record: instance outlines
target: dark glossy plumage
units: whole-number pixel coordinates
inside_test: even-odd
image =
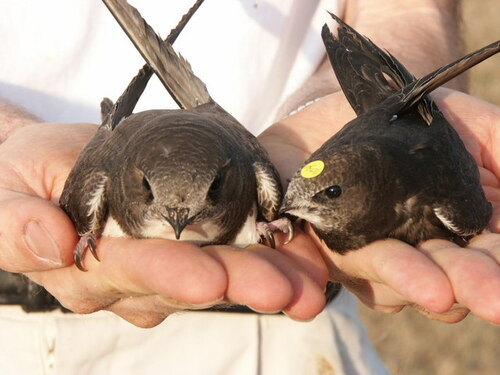
[[[290,181],[281,211],[310,221],[317,234],[333,250],[341,253],[361,247],[378,239],[392,237],[414,244],[429,238],[444,238],[462,242],[487,227],[491,214],[491,205],[486,199],[479,181],[479,173],[475,162],[454,130],[427,94],[470,67],[499,51],[500,43],[495,43],[482,49],[417,80],[396,59],[332,15],[339,25],[336,39],[325,24],[322,34],[330,61],[344,93],[358,116],[315,151]],[[322,169],[310,171],[310,162],[322,163]]]

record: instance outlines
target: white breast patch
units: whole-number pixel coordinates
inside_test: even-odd
[[[220,231],[220,227],[212,221],[208,220],[193,225],[189,225],[181,232],[180,240],[187,241],[200,245],[212,242],[219,236]],[[260,242],[260,237],[257,231],[256,222],[257,212],[256,207],[254,207],[235,239],[231,244],[235,246],[243,248],[251,244],[255,244]],[[158,238],[175,240],[175,233],[172,227],[167,221],[159,220],[151,220],[146,222],[145,229],[143,232],[143,238]],[[103,236],[108,237],[129,237],[122,229],[116,220],[110,215],[103,230]]]

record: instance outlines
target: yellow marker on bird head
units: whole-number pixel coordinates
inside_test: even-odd
[[[323,161],[321,160],[317,160],[309,163],[304,166],[301,170],[301,176],[305,178],[313,178],[318,176],[323,172],[325,165]]]

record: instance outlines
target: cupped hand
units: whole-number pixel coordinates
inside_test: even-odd
[[[158,324],[173,312],[184,309],[200,309],[222,304],[242,304],[261,312],[283,311],[293,319],[310,320],[323,309],[325,301],[323,293],[328,272],[323,260],[307,235],[299,235],[296,240],[300,247],[300,251],[289,252],[289,245],[280,245],[276,251],[260,244],[243,249],[226,246],[209,246],[201,248],[186,242],[155,239],[101,238],[98,245],[99,262],[89,256],[84,259],[88,272],[82,272],[73,265],[73,250],[79,238],[68,216],[58,206],[58,200],[68,174],[80,151],[96,130],[96,126],[89,124],[45,124],[41,123],[17,129],[0,147],[0,269],[24,274],[43,286],[65,306],[76,312],[87,313],[104,309],[111,311],[139,326],[149,327]]]
[[[317,237],[309,225],[305,231],[313,238],[329,267],[330,279],[342,283],[367,305],[377,310],[387,312],[397,312],[406,306],[410,306],[433,319],[449,322],[461,321],[471,310],[477,316],[500,325],[500,219],[500,108],[460,92],[440,88],[433,95],[438,105],[458,132],[478,164],[481,176],[481,181],[487,197],[493,204],[493,215],[489,228],[492,233],[485,233],[474,237],[466,248],[460,248],[454,243],[442,240],[431,240],[423,242],[416,248],[398,240],[390,239],[374,242],[361,249],[341,255],[330,250]],[[297,113],[273,125],[260,136],[260,140],[268,150],[285,183],[313,151],[355,116],[341,91],[327,96]],[[300,244],[293,248],[299,250]]]

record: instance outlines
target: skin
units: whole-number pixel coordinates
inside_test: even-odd
[[[500,239],[498,234],[486,234],[476,237],[467,248],[461,249],[446,241],[428,241],[415,248],[394,240],[379,241],[342,257],[326,249],[306,225],[305,232],[299,231],[292,242],[276,251],[259,244],[243,250],[224,246],[212,246],[201,249],[189,243],[160,240],[105,238],[100,241],[97,249],[101,263],[88,256],[85,261],[86,273],[79,271],[72,263],[72,255],[77,237],[71,222],[57,206],[62,187],[78,153],[95,131],[95,124],[43,124],[5,104],[0,112],[0,133],[6,141],[0,145],[0,268],[13,272],[22,272],[44,286],[71,310],[84,313],[105,309],[111,311],[138,326],[150,327],[160,323],[171,313],[187,308],[202,308],[222,303],[242,303],[262,312],[283,311],[293,319],[308,320],[320,312],[324,305],[323,289],[328,278],[342,282],[365,303],[375,309],[386,312],[397,312],[405,306],[413,307],[434,319],[453,322],[463,319],[469,310],[486,320],[500,325]],[[448,45],[447,21],[454,18],[435,9],[437,4],[448,10],[454,2],[421,0],[419,8],[407,9],[391,0],[371,10],[369,1],[348,1],[345,20],[399,57],[418,76],[453,59],[455,51],[443,51],[439,46]],[[325,64],[287,104],[291,109],[311,98],[328,95],[310,107],[273,125],[260,138],[286,181],[304,159],[354,115],[335,83],[330,68]],[[488,197],[495,205],[495,214],[491,224],[492,231],[499,232],[500,169],[494,160],[500,160],[499,111],[497,107],[457,92],[439,90],[436,95],[440,106],[460,133],[467,136],[466,144],[477,160]],[[399,54],[397,38],[387,38],[386,43],[379,43],[384,36],[370,33],[381,28],[398,28],[398,35],[410,35],[414,27],[421,24],[422,11],[431,26],[417,29],[419,43],[403,57]],[[384,22],[384,16],[390,15],[397,5],[399,14],[390,22]],[[437,55],[426,54],[426,50],[443,52]]]

